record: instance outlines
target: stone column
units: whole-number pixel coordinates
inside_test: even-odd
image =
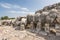
[[[41,22],[38,22],[36,28],[36,34],[37,32],[38,34],[41,29]]]

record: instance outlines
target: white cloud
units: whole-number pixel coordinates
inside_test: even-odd
[[[11,4],[6,3],[2,4],[4,3],[0,3],[0,7],[1,6],[5,8],[11,8],[10,5]]]
[[[6,8],[5,13],[8,13],[6,14],[13,17],[12,15],[16,16],[14,17],[20,16],[26,16],[28,14],[34,14],[34,12],[32,12],[27,8],[23,7],[19,5],[6,3],[0,3],[0,5],[2,8]],[[9,11],[6,11],[7,10]]]
[[[5,8],[12,9],[17,9],[25,11],[29,11],[29,9],[24,7],[22,7],[19,5],[14,4],[4,3],[0,3],[0,6]]]
[[[1,6],[5,8],[21,8],[19,7],[21,6],[12,4],[6,3],[0,3]]]
[[[8,11],[8,13],[14,13],[19,14],[17,13],[26,14],[30,14],[28,13],[33,14],[34,14],[34,12],[30,12],[24,11]]]
[[[26,8],[20,8],[25,11],[25,10],[28,11],[30,10]]]
[[[21,13],[26,13],[23,11],[8,11],[8,13],[18,13],[16,14]]]
[[[25,16],[29,14],[34,14],[34,12],[30,12],[24,11],[9,11],[5,13],[9,14],[8,13],[13,17]]]

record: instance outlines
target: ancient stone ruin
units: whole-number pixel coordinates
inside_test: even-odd
[[[36,11],[34,15],[30,14],[32,15],[28,15],[25,17],[19,17],[14,20],[16,21],[6,21],[2,22],[3,26],[4,24],[7,25],[12,25],[15,29],[16,30],[24,30],[28,29],[33,30],[30,32],[34,32],[40,34],[41,31],[45,32],[47,36],[48,35],[51,34],[49,33],[56,35],[58,32],[58,28],[60,30],[60,3],[58,3],[51,5],[47,6],[40,10]],[[60,31],[59,31],[59,32],[60,32]]]

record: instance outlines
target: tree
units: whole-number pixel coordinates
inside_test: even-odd
[[[8,19],[10,18],[7,16],[3,16],[5,17],[1,17],[1,20]]]

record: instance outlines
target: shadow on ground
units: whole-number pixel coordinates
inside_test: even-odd
[[[46,40],[60,40],[60,35],[55,35],[57,36],[53,35],[49,34],[50,35],[46,35],[46,33],[44,32],[41,33],[41,30],[40,33],[35,32],[37,31],[35,30],[36,31],[28,29],[26,30],[32,33],[37,35],[35,36],[42,37]]]

